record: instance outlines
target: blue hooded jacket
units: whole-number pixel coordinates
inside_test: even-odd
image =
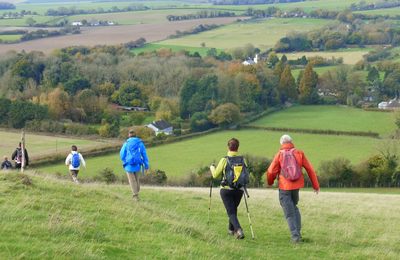
[[[136,137],[131,137],[127,139],[127,140],[123,145],[120,151],[120,158],[123,164],[123,166],[126,172],[133,173],[138,172],[142,169],[140,164],[130,164],[127,157],[127,151],[131,148],[135,146],[139,145],[140,150],[143,164],[146,171],[149,167],[149,163],[145,147],[141,139],[140,139]]]

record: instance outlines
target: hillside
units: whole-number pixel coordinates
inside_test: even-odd
[[[251,240],[244,204],[239,207],[239,217],[247,237],[244,241],[236,241],[226,234],[226,218],[217,190],[213,191],[211,222],[207,227],[208,189],[190,189],[144,187],[142,191],[142,201],[135,204],[130,199],[129,186],[92,184],[75,186],[71,183],[29,173],[25,176],[20,174],[1,172],[0,177],[0,220],[2,224],[0,230],[0,259],[19,258],[80,259],[121,258],[161,258],[176,259],[189,258],[230,259],[234,251],[235,257],[254,259],[363,259],[367,258],[396,259],[400,252],[400,246],[397,240],[400,227],[392,224],[400,221],[400,195],[336,193],[323,192],[317,196],[310,192],[302,191],[300,205],[302,211],[304,244],[296,246],[290,245],[287,227],[277,197],[277,190],[250,190],[249,207],[256,239]]]

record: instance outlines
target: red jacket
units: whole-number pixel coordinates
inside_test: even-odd
[[[284,190],[292,190],[299,189],[304,187],[304,178],[303,174],[299,179],[295,181],[291,181],[286,179],[280,175],[281,168],[282,158],[281,152],[278,152],[275,156],[273,160],[266,173],[267,180],[269,185],[273,184],[276,177],[279,173],[279,189]],[[315,172],[311,164],[307,159],[303,151],[295,149],[294,154],[296,160],[300,166],[305,168],[310,179],[312,183],[314,190],[319,190],[319,183]],[[280,150],[289,150],[295,147],[292,143],[286,143],[281,146]]]

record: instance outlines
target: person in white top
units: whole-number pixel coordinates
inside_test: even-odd
[[[86,169],[86,164],[84,159],[82,155],[79,153],[76,145],[72,145],[71,150],[72,150],[71,153],[69,153],[65,161],[65,163],[68,167],[69,165],[69,170],[72,177],[72,179],[75,183],[79,183],[78,179],[77,178],[78,172],[79,174],[80,166],[83,165]]]

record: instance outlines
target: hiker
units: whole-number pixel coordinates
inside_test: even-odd
[[[279,200],[289,227],[291,234],[291,239],[293,243],[298,243],[302,241],[301,230],[301,217],[300,212],[297,206],[299,199],[299,189],[304,187],[304,177],[302,172],[302,168],[305,168],[310,179],[315,193],[318,194],[320,189],[317,176],[311,164],[307,159],[303,151],[296,149],[292,141],[292,138],[288,135],[283,135],[280,139],[280,145],[281,143],[280,151],[275,156],[267,171],[267,179],[268,185],[272,185],[276,177],[278,176],[279,188]]]
[[[79,180],[77,178],[80,168],[81,164],[86,168],[86,163],[81,153],[78,152],[78,149],[76,145],[72,145],[71,147],[71,151],[66,158],[65,163],[68,167],[69,165],[69,170],[73,181],[78,184],[79,184]]]
[[[240,203],[243,195],[245,191],[245,187],[236,188],[232,187],[228,184],[227,175],[228,171],[232,170],[232,164],[241,164],[241,167],[247,167],[247,163],[245,161],[243,157],[238,155],[239,139],[233,138],[228,141],[228,149],[227,156],[222,158],[219,162],[216,168],[211,164],[210,169],[213,178],[218,178],[222,175],[220,194],[221,198],[226,209],[229,221],[228,230],[228,234],[233,236],[237,239],[242,239],[245,237],[237,216],[237,210]]]
[[[21,146],[22,146],[21,142],[20,141],[19,145],[13,153],[11,157],[11,159],[15,161],[15,168],[17,169],[21,169],[22,165],[22,158],[23,154]],[[29,158],[28,153],[26,149],[27,148],[24,148],[25,166],[28,166],[29,164]]]
[[[120,157],[130,185],[133,193],[133,201],[139,201],[140,182],[139,177],[139,173],[149,169],[149,161],[147,156],[146,149],[141,139],[137,137],[135,131],[130,130],[128,134],[128,138],[121,148],[120,153]]]
[[[9,161],[7,156],[4,156],[4,160],[1,165],[1,168],[0,169],[3,170],[7,170],[12,169],[12,163]]]

